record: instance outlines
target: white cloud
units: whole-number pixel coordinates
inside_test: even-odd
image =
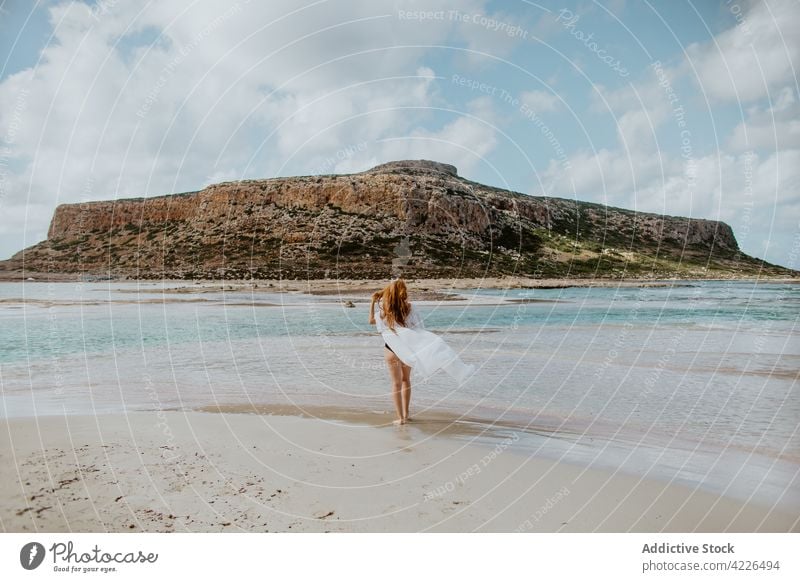
[[[689,63],[694,69],[691,74],[703,92],[712,100],[748,102],[767,96],[770,92],[782,87],[790,80],[794,79],[794,65],[800,56],[800,37],[797,33],[797,24],[800,20],[800,4],[795,0],[763,0],[752,2],[738,25],[718,35],[713,43],[697,43],[687,47]]]
[[[496,125],[498,118],[490,98],[486,96],[474,99],[467,105],[467,109],[454,119],[437,130],[419,128],[407,133],[400,133],[378,141],[367,151],[349,157],[336,166],[336,172],[347,172],[362,171],[380,163],[392,160],[418,158],[435,160],[455,165],[462,176],[467,176],[497,146]]]
[[[756,105],[748,110],[746,121],[737,125],[728,142],[729,147],[735,151],[742,151],[761,148],[773,151],[800,147],[800,105],[793,87],[785,87],[775,95],[775,102],[772,106],[760,107]]]
[[[662,152],[660,156],[649,156],[642,152],[617,150],[599,150],[596,154],[580,153],[570,158],[571,170],[565,173],[553,160],[544,175],[544,181],[554,180],[556,193],[564,196],[647,212],[721,220],[731,225],[742,249],[749,254],[786,266],[793,240],[800,234],[797,218],[800,214],[800,149],[784,150],[764,157],[752,152],[735,155],[723,153],[699,157],[688,163],[672,152]]]
[[[429,138],[407,143],[402,152],[414,158],[437,153],[431,145],[437,134],[418,130],[433,117],[425,108],[439,103],[433,68],[423,65],[427,45],[435,45],[459,35],[454,21],[400,23],[397,17],[397,2],[368,0],[302,6],[291,0],[221,3],[206,0],[192,3],[108,3],[94,12],[82,2],[62,2],[49,8],[55,40],[43,50],[39,66],[4,79],[0,84],[0,136],[6,136],[12,126],[18,127],[7,161],[0,204],[5,215],[17,217],[14,223],[4,222],[4,234],[19,233],[20,244],[0,249],[1,256],[20,249],[24,232],[27,244],[44,238],[54,206],[63,202],[156,194],[197,189],[220,177],[264,177],[309,172],[342,147],[406,135]],[[442,140],[471,147],[470,140],[480,135],[483,149],[492,141],[470,124],[440,129]],[[465,9],[455,0],[427,0],[425,9]],[[471,0],[470,7],[481,12],[483,0]],[[392,152],[382,147],[372,153],[376,158]],[[17,111],[14,105],[22,93],[25,107]],[[36,204],[36,213],[24,211]]]
[[[536,90],[532,90],[521,93],[520,102],[527,105],[528,109],[536,113],[545,112],[551,112],[557,109],[561,102],[558,95],[545,91]]]
[[[616,122],[618,135],[622,146],[632,151],[643,150],[654,152],[658,150],[657,129],[674,116],[675,109],[684,106],[679,89],[680,79],[680,69],[658,63],[658,67],[648,67],[637,82],[624,85],[620,88],[611,90],[601,85],[595,85],[591,94],[591,111],[611,114]]]
[[[772,1],[752,4],[741,26],[723,32],[711,42],[689,47],[687,60],[671,66],[650,66],[639,81],[613,91],[597,84],[592,91],[591,112],[611,115],[617,125],[617,147],[575,152],[569,158],[570,171],[564,172],[562,164],[552,159],[542,181],[553,183],[552,194],[650,212],[722,220],[731,224],[744,252],[786,265],[793,242],[799,233],[796,217],[800,208],[800,114],[792,67],[800,50],[800,36],[786,29],[800,17],[800,4]],[[746,119],[731,131],[726,148],[704,154],[696,150],[682,151],[674,135],[680,135],[680,123],[698,104],[684,82],[694,76],[690,64],[695,66],[701,87],[713,100],[757,101],[746,108]],[[752,55],[757,54],[763,68],[763,77]]]
[[[595,201],[642,211],[662,212],[666,210],[666,206],[659,207],[650,201],[646,203],[637,194],[644,184],[650,184],[658,180],[665,174],[680,173],[680,163],[672,159],[635,149],[629,151],[603,148],[595,152],[580,151],[569,157],[569,170],[565,172],[562,164],[552,159],[543,175],[543,183],[552,184],[552,195]]]
[[[218,179],[311,173],[324,166],[327,172],[361,170],[391,159],[426,157],[452,163],[466,176],[499,146],[494,125],[500,123],[488,96],[473,100],[462,115],[445,115],[434,108],[448,106],[436,80],[442,50],[429,55],[426,45],[463,45],[503,56],[525,41],[480,23],[451,20],[400,21],[397,8],[449,11],[490,16],[497,22],[522,25],[538,11],[522,18],[486,10],[484,0],[431,0],[403,3],[387,0],[300,5],[290,0],[222,4],[204,0],[192,3],[106,3],[108,10],[95,15],[81,2],[61,2],[50,9],[56,40],[43,50],[41,64],[0,81],[0,140],[14,133],[4,157],[0,191],[2,256],[44,237],[53,207],[62,202],[155,194],[196,189]],[[714,101],[745,101],[743,120],[719,155],[699,155],[694,190],[687,188],[685,160],[658,140],[660,129],[674,121],[667,91],[651,67],[636,82],[613,90],[597,85],[590,112],[614,116],[618,144],[598,151],[576,151],[570,156],[571,172],[554,160],[543,181],[553,180],[556,195],[575,196],[643,210],[736,219],[735,176],[747,150],[757,150],[752,161],[762,208],[754,214],[753,232],[790,233],[789,211],[797,209],[798,98],[791,64],[797,61],[800,38],[791,28],[798,19],[798,3],[778,0],[751,4],[740,27],[719,34],[715,41],[689,47],[689,56],[697,71],[697,81]],[[686,108],[698,102],[685,86],[695,75],[687,61],[662,69],[668,84],[681,89]],[[560,107],[556,96],[540,89],[521,95],[533,111],[550,112]],[[473,63],[456,50],[446,53],[457,61]],[[20,245],[6,246],[16,232]]]
[[[468,10],[461,8],[460,13],[464,21],[459,22],[455,31],[456,37],[464,40],[468,49],[475,52],[467,53],[467,62],[473,65],[491,65],[495,63],[497,58],[502,59],[509,56],[511,52],[521,44],[529,42],[532,34],[531,27],[525,22],[521,22],[518,16],[514,16],[500,11],[488,14],[483,13],[479,8]]]

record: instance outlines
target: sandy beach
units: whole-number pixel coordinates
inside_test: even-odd
[[[89,416],[59,416],[2,420],[0,431],[0,461],[4,468],[0,482],[0,523],[4,532],[242,532],[414,532],[418,531],[451,532],[779,532],[798,531],[797,516],[686,487],[516,453],[512,436],[496,439],[496,446],[469,442],[469,427],[429,412],[405,427],[390,426],[391,416],[366,413],[345,418],[318,410],[312,415],[219,413],[215,412],[146,412]]]
[[[532,280],[501,278],[476,280],[410,280],[409,285],[427,324],[480,369],[473,380],[458,388],[444,375],[415,383],[411,425],[395,427],[380,337],[367,322],[366,308],[377,281],[261,281],[84,283],[80,285],[0,284],[0,306],[7,324],[1,327],[0,426],[0,527],[7,532],[211,532],[215,531],[314,532],[787,532],[799,530],[796,373],[800,355],[795,348],[794,286],[759,282]]]

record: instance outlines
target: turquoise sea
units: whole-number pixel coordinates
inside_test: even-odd
[[[450,292],[471,299],[469,304],[453,301],[418,303],[427,328],[440,334],[480,371],[460,389],[444,374],[414,388],[412,411],[443,410],[478,428],[477,441],[488,445],[513,433],[520,436],[514,446],[533,455],[544,455],[579,464],[609,467],[792,508],[800,508],[800,390],[797,385],[800,368],[800,284],[696,281],[662,287],[588,288],[520,290],[454,289]],[[368,323],[366,302],[347,309],[337,297],[263,291],[207,292],[190,282],[56,283],[0,283],[0,417],[200,408],[211,405],[274,404],[325,405],[361,410],[392,411],[380,338]]]

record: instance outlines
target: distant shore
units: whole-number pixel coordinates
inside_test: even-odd
[[[517,454],[510,439],[491,447],[436,433],[436,419],[423,417],[403,428],[392,427],[388,419],[348,419],[265,414],[157,411],[91,416],[58,416],[0,420],[0,462],[17,468],[0,476],[0,514],[5,532],[240,532],[471,531],[506,532],[798,532],[796,516],[681,485]]]
[[[157,280],[113,279],[83,279],[73,274],[60,274],[39,278],[34,275],[14,279],[4,278],[9,275],[0,271],[0,282],[21,282],[59,285],[60,284],[82,282],[88,284],[141,284],[146,291],[151,292],[153,287],[158,286],[158,293],[173,296],[173,301],[184,295],[199,295],[221,293],[241,296],[242,302],[255,293],[304,294],[328,297],[332,301],[344,303],[356,303],[368,301],[372,293],[388,284],[388,279],[375,280],[367,279],[340,279],[224,280],[192,280],[170,279]],[[489,289],[498,290],[527,289],[611,288],[632,288],[683,287],[706,281],[749,282],[799,284],[800,278],[783,278],[775,277],[724,279],[647,279],[559,278],[537,279],[521,277],[488,277],[484,278],[444,278],[434,279],[406,278],[412,300],[428,302],[466,302],[466,297],[458,294],[459,290]],[[495,298],[502,303],[545,301],[537,299],[509,299]],[[116,302],[155,302],[171,301],[166,299],[124,300],[120,297]],[[492,303],[490,298],[473,297],[471,302]],[[248,305],[275,306],[279,304],[254,301]],[[196,297],[190,301],[205,302],[202,298]],[[131,295],[126,292],[118,295]]]
[[[254,288],[284,292],[308,292],[314,294],[331,294],[343,289],[349,293],[374,290],[387,284],[389,279],[204,279],[139,279],[127,277],[107,277],[69,273],[37,273],[0,270],[0,282],[11,282],[96,283],[107,282],[181,285],[188,288],[213,288],[248,291]],[[470,278],[427,278],[405,277],[411,287],[421,290],[442,291],[452,289],[505,289],[526,288],[537,289],[583,287],[665,287],[703,281],[754,281],[774,283],[800,283],[800,275],[796,277],[764,276],[716,277],[635,278],[577,277],[555,278],[536,278],[513,276]]]

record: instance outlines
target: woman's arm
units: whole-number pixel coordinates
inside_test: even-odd
[[[376,303],[381,297],[381,292],[374,292],[371,297],[371,301],[369,309],[369,315],[368,319],[369,323],[374,325],[376,324],[375,313],[375,309]]]
[[[378,332],[382,333],[386,329],[386,325],[384,321],[381,316],[380,302],[374,302],[371,306],[370,323],[375,324]]]

